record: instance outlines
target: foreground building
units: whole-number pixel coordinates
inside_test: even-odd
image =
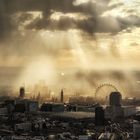
[[[116,120],[121,119],[135,115],[136,115],[136,110],[135,106],[123,106],[121,105],[122,97],[120,93],[118,92],[112,92],[110,95],[110,105],[105,108],[105,118],[107,119]]]

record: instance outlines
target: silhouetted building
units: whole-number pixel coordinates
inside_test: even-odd
[[[20,91],[19,96],[19,98],[23,99],[25,96],[25,88],[23,87],[21,87],[19,93]]]
[[[5,100],[5,102],[4,102],[6,106],[10,104],[15,105],[15,100],[13,99],[8,99],[10,100]]]
[[[64,110],[64,104],[58,103],[43,103],[40,109],[41,111],[46,112],[63,112]]]
[[[69,111],[76,112],[77,110],[77,109],[76,105],[71,105],[69,103],[66,107],[66,110]]]
[[[19,103],[15,105],[15,111],[14,109],[15,112],[24,113],[26,111],[26,107],[24,103]]]
[[[136,110],[134,106],[121,106],[121,102],[122,98],[121,93],[117,92],[112,92],[110,95],[110,105],[106,107],[105,112],[105,118],[110,119],[114,121],[118,121],[124,119],[126,117],[132,116],[136,114]]]
[[[26,110],[29,112],[37,112],[39,108],[39,103],[36,101],[27,100],[26,106]]]
[[[121,94],[118,92],[112,92],[110,95],[110,100],[109,98],[110,102],[110,106],[121,106],[121,102],[122,98]]]
[[[60,97],[61,95],[60,102],[63,103],[64,101],[64,92],[62,88],[60,95],[61,93]]]
[[[140,124],[133,124],[133,136],[134,140],[136,140],[140,139]]]
[[[52,104],[48,104],[44,103],[44,105],[43,103],[40,109],[41,111],[46,112],[52,112]]]
[[[96,107],[95,110],[95,125],[98,126],[103,126],[105,123],[105,115],[103,107]]]
[[[23,112],[21,113],[26,112],[34,112],[38,111],[39,107],[39,103],[37,101],[27,100],[29,99],[26,99],[22,100],[16,100],[15,103],[16,101],[15,106],[15,112]]]

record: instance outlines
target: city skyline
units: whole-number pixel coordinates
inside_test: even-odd
[[[31,84],[35,84],[37,81],[42,79],[46,81],[48,85],[54,88],[61,88],[65,87],[68,89],[72,88],[79,91],[86,91],[94,89],[104,83],[109,83],[113,84],[119,88],[123,95],[129,96],[133,95],[137,96],[137,92],[139,91],[139,75],[140,67],[139,63],[140,53],[139,49],[140,45],[139,37],[140,38],[140,15],[139,11],[140,5],[138,0],[66,0],[59,0],[59,2],[56,0],[42,0],[39,2],[36,0],[5,0],[0,0],[0,49],[2,50],[0,53],[0,85],[7,84],[14,84],[19,86],[24,83]]]
[[[140,140],[140,45],[140,0],[0,0],[0,140]]]

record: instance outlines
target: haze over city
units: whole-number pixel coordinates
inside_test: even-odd
[[[140,0],[0,0],[0,140],[140,140],[140,47]]]
[[[140,55],[140,9],[140,4],[139,0],[61,0],[40,0],[40,3],[36,0],[1,0],[0,3],[0,77],[0,85],[13,85],[18,87],[24,85],[29,86],[37,83],[41,80],[44,80],[49,88],[58,92],[61,88],[65,88],[67,93],[77,92],[88,96],[93,94],[95,89],[100,85],[106,83],[111,83],[117,87],[124,97],[128,96],[130,97],[139,96],[138,93],[140,89],[140,67],[139,63]]]

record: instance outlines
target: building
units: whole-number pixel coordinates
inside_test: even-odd
[[[19,98],[23,99],[25,96],[25,88],[24,87],[20,87],[19,94]]]
[[[40,109],[41,111],[46,112],[64,112],[64,108],[65,110],[64,105],[65,104],[59,103],[43,103]]]
[[[33,125],[29,122],[30,123],[26,122],[28,123],[24,123],[16,124],[15,127],[15,131],[27,131],[25,132],[31,131],[31,126]]]
[[[85,122],[90,123],[88,122],[93,123],[95,120],[95,113],[83,112],[57,112],[55,113],[51,113],[51,117],[55,118],[56,120],[60,120],[66,122],[80,122],[78,121],[82,122]]]
[[[123,118],[132,116],[136,114],[136,108],[133,106],[127,106],[117,107],[113,106],[115,107],[109,106],[107,106],[105,110],[105,118],[109,119],[113,118],[111,119],[119,118]]]
[[[21,103],[23,102],[15,104],[15,107],[14,112],[23,113],[26,111],[26,107],[25,103]]]
[[[39,103],[37,101],[27,100],[29,99],[25,99],[23,100],[16,100],[15,103],[15,112],[34,112],[38,111],[39,107]]]
[[[62,88],[60,95],[61,97],[60,98],[60,102],[63,103],[64,101],[64,92]]]
[[[105,115],[103,107],[96,107],[95,110],[95,125],[98,126],[103,126],[105,123]]]
[[[95,112],[95,107],[89,106],[80,105],[76,105],[76,111],[79,112],[77,111],[82,112]]]
[[[86,135],[80,135],[78,139],[79,140],[90,140],[90,136]]]
[[[122,106],[123,114],[124,117],[128,117],[131,116],[136,115],[136,107],[134,106]]]
[[[111,106],[121,106],[121,102],[122,98],[121,94],[118,92],[112,92],[109,97],[110,105]]]
[[[0,108],[0,115],[7,115],[8,113],[8,111],[6,107],[2,107],[4,108]]]
[[[26,137],[22,136],[13,136],[12,135],[11,140],[26,140]],[[10,139],[10,138],[9,137],[9,139]]]
[[[103,133],[99,136],[98,140],[115,140],[115,134],[113,133],[105,132],[107,133]]]
[[[140,139],[140,124],[133,124],[133,136],[134,140],[136,140]]]
[[[118,92],[113,92],[110,94],[109,103],[110,101],[110,105],[105,108],[105,118],[108,119],[116,120],[120,118],[123,118],[131,116],[136,114],[136,108],[133,106],[121,106],[122,97],[120,93]]]

